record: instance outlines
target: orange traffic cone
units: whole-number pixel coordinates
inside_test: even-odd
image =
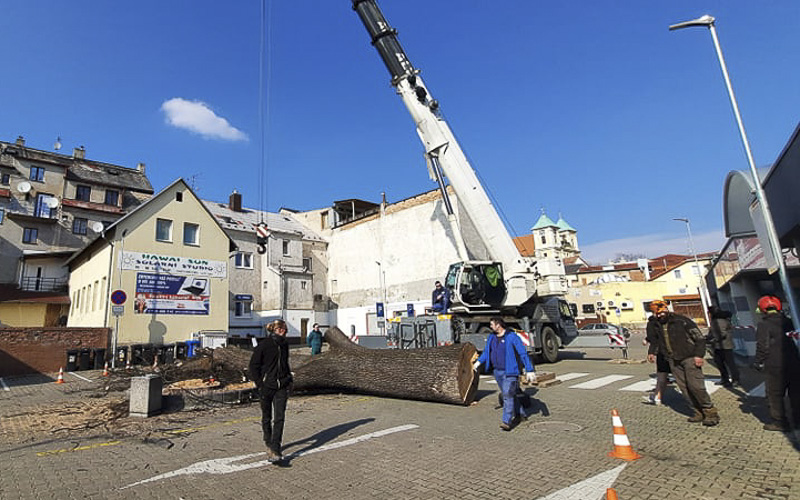
[[[55,383],[60,384],[66,383],[64,382],[63,373],[63,369],[61,366],[59,369],[59,373],[57,379]]]
[[[105,362],[103,373],[102,375],[105,377],[108,377],[109,375],[108,366],[108,362]]]
[[[618,500],[618,497],[615,490],[612,488],[608,488],[607,491],[606,496],[606,500]]]
[[[617,410],[613,408],[612,413],[613,435],[614,451],[607,453],[609,457],[622,459],[625,460],[634,460],[640,458],[642,456],[633,451],[624,427],[622,423]]]

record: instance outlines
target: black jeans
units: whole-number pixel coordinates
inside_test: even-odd
[[[729,385],[731,382],[738,383],[740,381],[738,368],[735,363],[733,351],[729,349],[714,349],[713,357],[721,376],[721,380],[725,385]]]
[[[288,398],[288,386],[280,389],[274,389],[262,388],[260,401],[262,413],[262,422],[263,438],[266,445],[277,452],[281,451],[282,438],[284,426],[285,414]]]

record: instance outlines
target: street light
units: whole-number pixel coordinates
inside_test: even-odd
[[[710,304],[710,298],[708,295],[707,289],[703,277],[694,244],[690,227],[690,220],[687,218],[673,218],[673,220],[683,222],[686,224],[689,241],[689,249],[693,257],[698,273],[698,278],[700,282],[700,289],[701,303],[703,308],[704,316],[706,320],[706,324],[710,327],[710,319],[708,315],[708,308]]]
[[[385,273],[382,268],[382,264],[379,260],[374,262],[378,265],[379,275],[379,301],[383,302],[384,314],[384,318],[382,322],[380,318],[378,318],[380,326],[381,332],[385,334],[385,321],[386,303],[385,280]]]
[[[797,312],[795,297],[790,284],[781,248],[768,202],[758,175],[753,157],[730,80],[714,24],[716,19],[708,14],[696,19],[669,26],[670,31],[699,26],[708,28],[711,34],[730,100],[750,168],[756,197],[761,207],[767,232],[769,247],[763,250],[771,253],[778,267],[779,276],[785,297],[790,307],[790,311],[794,324],[797,325]]]

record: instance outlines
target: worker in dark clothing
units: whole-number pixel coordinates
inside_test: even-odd
[[[448,288],[442,286],[441,281],[436,281],[434,290],[432,293],[432,308],[434,312],[446,312],[450,306],[450,292]]]
[[[705,338],[695,323],[687,317],[669,311],[667,303],[662,300],[651,301],[650,309],[658,320],[658,327],[652,333],[655,341],[648,347],[648,361],[652,362],[656,361],[656,353],[660,350],[666,357],[677,384],[686,400],[694,410],[694,414],[687,421],[692,422],[701,422],[706,426],[716,426],[720,420],[718,411],[714,406],[706,389],[702,369],[705,352]]]
[[[760,371],[765,370],[766,394],[772,421],[763,426],[764,430],[786,432],[790,430],[788,417],[784,402],[784,396],[788,390],[794,429],[800,428],[800,361],[795,343],[785,333],[791,330],[791,323],[781,312],[781,300],[773,296],[763,296],[758,302],[758,309],[763,315],[757,327],[756,336],[757,343],[754,367]]]
[[[706,339],[712,346],[714,359],[721,376],[721,385],[727,388],[731,388],[734,384],[739,385],[740,381],[739,371],[736,365],[733,352],[734,345],[732,335],[733,328],[730,320],[731,314],[730,312],[720,309],[716,306],[711,306],[708,310],[710,318],[710,329]]]
[[[320,354],[321,352],[323,341],[323,334],[319,328],[319,324],[315,323],[313,326],[312,331],[308,334],[307,339],[307,343],[311,348],[311,354],[312,356]]]
[[[662,404],[662,397],[668,383],[670,367],[666,357],[658,348],[657,339],[662,327],[655,315],[651,315],[647,322],[645,342],[646,345],[655,345],[656,349],[655,363],[656,365],[656,385],[652,394],[644,397],[644,403],[659,406]]]
[[[266,325],[267,335],[258,345],[253,352],[249,365],[249,371],[259,393],[262,413],[262,422],[263,438],[268,450],[268,456],[270,460],[277,461],[282,459],[281,448],[285,414],[292,378],[289,362],[289,349],[285,336],[287,332],[286,323],[282,320],[278,319]]]

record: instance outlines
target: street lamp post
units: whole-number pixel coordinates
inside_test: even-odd
[[[382,321],[379,317],[381,333],[385,335],[385,324],[386,316],[385,318],[386,306],[385,279],[385,274],[382,268],[382,263],[379,261],[375,261],[378,266],[379,276],[379,300],[383,303],[384,313],[384,317]]]
[[[699,290],[705,319],[706,319],[706,323],[709,327],[711,326],[708,312],[708,308],[710,305],[710,299],[699,262],[694,244],[690,226],[690,220],[687,218],[675,218],[672,220],[683,222],[686,224],[689,242],[689,249],[693,257],[698,273],[698,278],[700,282],[700,286]]]
[[[795,297],[790,284],[779,240],[767,199],[757,172],[754,160],[738,107],[714,24],[716,19],[708,14],[696,19],[672,25],[668,29],[672,31],[692,27],[707,27],[710,31],[735,117],[750,168],[756,197],[761,207],[768,236],[769,248],[763,249],[767,252],[771,252],[778,267],[779,276],[785,297],[790,307],[790,312],[793,322],[797,328],[797,310]]]

